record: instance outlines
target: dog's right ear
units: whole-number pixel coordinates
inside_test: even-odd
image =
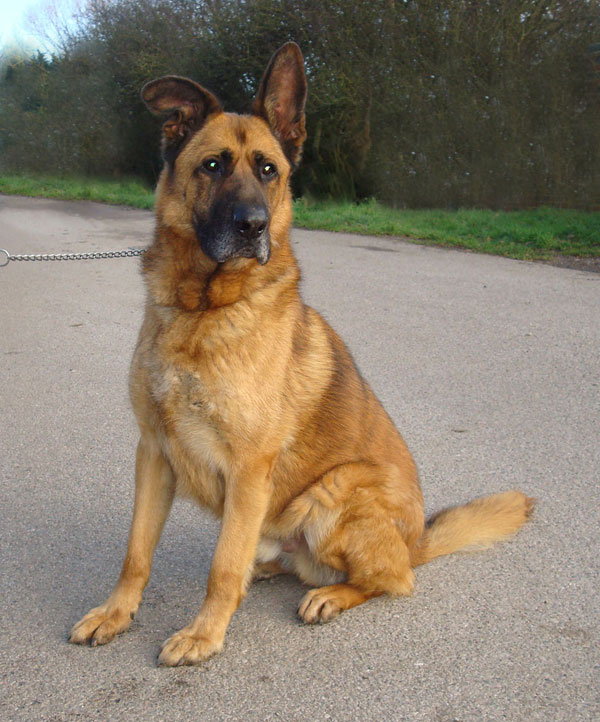
[[[307,89],[307,84],[302,53],[296,43],[287,41],[272,57],[266,69],[253,105],[253,113],[264,118],[281,144],[286,155],[294,168],[299,161],[303,143],[306,138],[305,121],[305,108]]]
[[[184,143],[202,126],[209,115],[223,112],[221,106],[214,95],[190,79],[176,76],[167,76],[148,82],[141,91],[142,99],[150,111],[155,115],[168,116],[163,126],[163,152],[165,159],[169,162],[173,160],[181,149]]]

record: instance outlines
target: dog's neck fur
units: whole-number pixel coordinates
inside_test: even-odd
[[[251,301],[254,292],[272,285],[275,291],[282,293],[297,292],[300,272],[289,242],[289,229],[272,238],[271,259],[262,267],[255,259],[237,258],[218,264],[204,255],[195,236],[184,234],[164,224],[161,217],[157,211],[157,223],[154,242],[144,255],[142,269],[151,300],[157,306],[170,307],[185,312],[200,313],[230,305],[242,300]]]

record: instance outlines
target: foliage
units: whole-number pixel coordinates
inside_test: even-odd
[[[146,81],[165,73],[193,77],[218,95],[229,110],[246,110],[272,51],[288,39],[297,40],[305,55],[311,93],[307,110],[309,136],[294,190],[320,197],[359,199],[374,196],[394,206],[519,208],[545,205],[596,208],[600,194],[600,88],[590,47],[600,41],[600,0],[513,0],[501,3],[490,0],[372,0],[362,3],[339,0],[154,0],[87,0],[71,34],[63,34],[60,48],[51,59],[41,55],[5,64],[0,81],[0,163],[4,169],[121,176],[135,174],[154,180],[160,167],[157,124],[140,101],[139,90]]]

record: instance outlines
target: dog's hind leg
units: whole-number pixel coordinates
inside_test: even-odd
[[[269,579],[277,575],[288,573],[288,571],[281,563],[279,559],[282,550],[282,546],[279,541],[263,537],[259,542],[250,581],[254,582]]]
[[[254,582],[266,580],[275,576],[288,573],[288,570],[283,567],[278,561],[270,561],[272,562],[267,562],[255,564],[252,575],[251,581]]]
[[[349,584],[343,583],[312,589],[303,598],[297,612],[305,623],[327,622],[335,618],[343,611],[362,604],[370,598],[381,595],[383,592],[373,592],[367,593]]]
[[[354,488],[344,503],[336,524],[313,552],[315,560],[318,564],[335,569],[343,573],[343,583],[332,584],[309,591],[302,600],[298,611],[301,618],[308,623],[329,621],[345,610],[361,604],[371,598],[383,594],[389,594],[395,596],[411,594],[414,580],[408,547],[404,537],[407,526],[401,519],[411,519],[410,509],[404,508],[402,515],[395,503],[391,503],[388,491],[375,481],[385,476],[381,469],[356,465],[347,465],[336,470],[336,474],[359,475],[360,485]],[[416,495],[415,527],[422,513]],[[410,495],[406,495],[406,503],[410,508]],[[315,489],[313,496],[318,497]]]
[[[154,441],[141,439],[138,447],[136,459],[136,485],[134,509],[127,552],[120,577],[112,594],[104,604],[93,609],[72,627],[69,641],[78,644],[89,642],[94,646],[108,642],[128,628],[139,606],[144,588],[149,577],[153,553],[172,504],[175,488],[174,478],[170,467],[164,458],[160,449]]]
[[[348,582],[316,588],[308,592],[301,601],[298,614],[306,623],[326,622],[335,618],[343,611],[359,605],[371,598],[385,594],[396,596],[411,595],[415,576],[411,569],[408,549],[397,529],[383,518],[365,518],[352,520],[336,531],[335,535],[341,537],[340,541],[334,540],[335,554],[344,557]]]

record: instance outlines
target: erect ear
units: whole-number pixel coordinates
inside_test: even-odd
[[[297,44],[289,41],[273,55],[266,69],[252,109],[253,113],[262,117],[267,121],[273,133],[278,139],[292,165],[296,165],[300,158],[302,145],[306,137],[304,108],[306,100],[307,86],[302,54]]]
[[[168,162],[172,161],[192,134],[201,127],[209,115],[222,112],[221,105],[214,95],[190,79],[176,76],[167,76],[148,82],[142,89],[141,93],[143,101],[152,113],[156,115],[168,115],[167,119],[163,125],[163,154]]]

